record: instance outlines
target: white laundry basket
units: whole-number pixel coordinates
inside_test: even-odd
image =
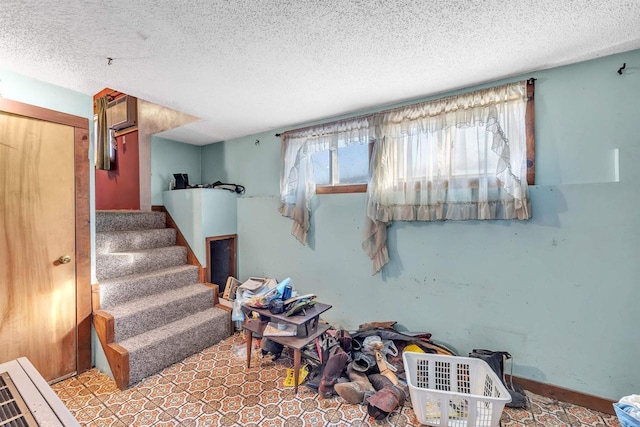
[[[448,356],[411,352],[403,352],[403,358],[413,409],[419,422],[431,426],[468,427],[497,427],[505,404],[511,401],[511,396],[501,381],[485,361],[475,358]]]

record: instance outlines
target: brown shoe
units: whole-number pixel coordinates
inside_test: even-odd
[[[347,367],[347,375],[351,381],[346,383],[339,383],[334,385],[335,392],[346,401],[352,404],[357,404],[364,403],[365,397],[371,395],[375,392],[375,388],[374,388],[365,374],[361,372],[356,371],[353,369],[354,365],[352,361]]]
[[[368,378],[370,382],[375,389],[376,390],[380,390],[384,388],[385,387],[390,387],[394,385],[392,381],[388,378],[385,376],[381,374],[372,374],[368,376]]]
[[[344,351],[340,350],[328,359],[325,366],[318,390],[321,397],[328,398],[336,394],[334,387],[341,375],[348,361],[348,356]]]
[[[405,399],[405,395],[403,391],[397,387],[392,385],[391,387],[385,387],[377,392],[372,396],[367,399],[368,404],[367,407],[368,414],[376,420],[383,420],[392,412],[397,408],[403,406]]]

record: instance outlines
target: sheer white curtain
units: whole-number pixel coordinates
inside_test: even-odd
[[[294,222],[291,233],[304,245],[306,244],[310,217],[309,200],[315,194],[316,184],[314,178],[312,155],[318,152],[332,150],[354,144],[368,144],[370,140],[370,124],[371,116],[366,116],[331,123],[288,132],[281,134],[282,150],[281,154],[282,168],[280,182],[280,206],[279,210],[283,216],[291,218]]]
[[[527,97],[526,82],[518,82],[387,111],[376,115],[374,119],[376,140],[371,161],[371,174],[367,192],[366,221],[363,238],[363,249],[372,260],[374,273],[378,272],[389,260],[386,244],[386,228],[393,220],[414,221],[488,219],[530,219],[530,207],[526,175],[526,136],[525,117]]]

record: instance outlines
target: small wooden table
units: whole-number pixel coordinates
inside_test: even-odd
[[[319,315],[332,307],[331,305],[320,303],[316,303],[313,307],[306,309],[306,313],[301,314],[288,317],[283,314],[273,314],[267,309],[259,309],[243,306],[243,312],[254,311],[260,314],[260,319],[249,319],[243,324],[243,328],[247,331],[247,367],[250,368],[253,333],[262,335],[266,326],[269,321],[276,322],[284,322],[296,325],[300,330],[300,327],[314,326],[312,322],[315,322],[315,329],[310,332],[307,336],[271,336],[265,337],[284,346],[291,347],[294,351],[294,394],[298,392],[299,371],[301,363],[301,350],[311,342],[324,333],[329,327],[329,325],[318,322]]]

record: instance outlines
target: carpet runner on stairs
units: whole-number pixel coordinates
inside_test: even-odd
[[[99,284],[101,309],[114,317],[115,341],[129,351],[129,386],[175,363],[216,343],[230,335],[229,312],[214,307],[214,294],[212,289],[198,282],[198,267],[187,264],[186,248],[176,245],[176,231],[165,227],[165,214],[161,212],[115,211],[97,211],[96,216],[96,274]]]

